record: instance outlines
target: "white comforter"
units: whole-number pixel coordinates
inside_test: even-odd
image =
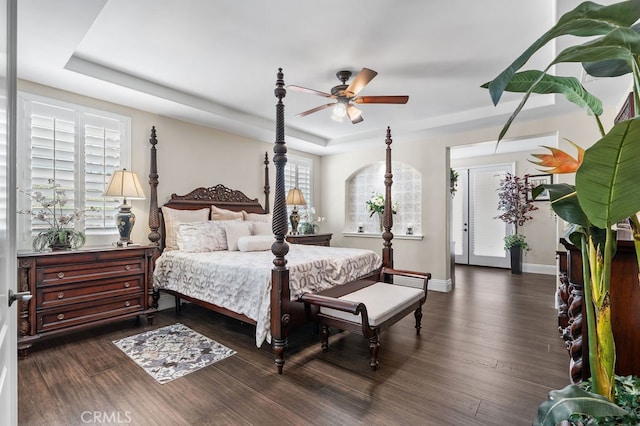
[[[165,251],[157,260],[153,276],[154,288],[172,290],[216,305],[244,315],[256,322],[256,344],[259,348],[264,341],[271,342],[270,323],[270,306],[271,274],[274,256],[270,251],[251,252],[221,251],[198,253],[187,253],[179,251]],[[381,266],[381,258],[371,250],[300,245],[291,244],[289,252],[286,257],[290,275],[291,300],[294,300],[304,292],[314,292],[352,281]]]

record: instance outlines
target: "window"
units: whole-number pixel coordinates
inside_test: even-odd
[[[21,189],[46,193],[51,179],[64,190],[67,200],[64,214],[77,209],[85,212],[82,218],[74,223],[75,229],[86,233],[89,244],[109,243],[117,233],[114,218],[121,200],[106,198],[102,196],[113,170],[129,167],[130,135],[130,118],[28,94],[19,93],[18,103],[19,115],[18,131],[18,184]],[[47,227],[47,223],[32,218],[28,215],[19,215],[18,242],[21,249],[30,247],[31,236]],[[38,205],[31,205],[33,200],[25,196],[18,196],[18,208],[22,210],[38,209]]]
[[[362,226],[364,233],[379,233],[379,219],[368,212],[366,202],[375,194],[385,195],[384,177],[386,170],[385,163],[378,163],[360,169],[347,180],[347,215],[346,222],[347,230],[352,232]],[[422,192],[421,173],[409,165],[401,162],[392,162],[393,183],[392,188],[392,201],[397,207],[397,212],[393,216],[393,232],[398,235],[407,233],[409,227],[414,234],[422,235],[421,227],[422,207],[421,196]]]
[[[306,208],[310,209],[313,205],[312,187],[313,164],[312,160],[304,158],[292,156],[288,156],[284,172],[285,178],[285,197],[291,188],[297,188],[301,190],[306,202]],[[291,214],[293,206],[287,206],[287,215]],[[307,212],[306,211],[303,207],[303,212]]]

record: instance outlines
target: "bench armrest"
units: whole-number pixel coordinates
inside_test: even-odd
[[[297,299],[303,302],[313,304],[321,307],[325,307],[342,311],[351,313],[355,315],[359,314],[362,310],[366,310],[365,305],[362,303],[345,300],[309,293],[304,293]]]
[[[431,273],[425,272],[420,272],[404,270],[395,269],[386,267],[383,267],[380,273],[380,281],[386,282],[384,281],[385,275],[401,276],[423,280],[423,289],[426,294],[428,282],[431,278]]]

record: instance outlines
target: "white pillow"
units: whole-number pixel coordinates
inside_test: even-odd
[[[237,244],[239,250],[243,252],[258,251],[263,251],[270,250],[273,243],[274,243],[275,239],[273,235],[253,235],[251,236],[244,236],[239,238]]]
[[[267,214],[251,213],[247,213],[247,212],[243,210],[242,213],[245,221],[260,222],[267,222],[271,223],[272,219],[272,214],[268,213]]]
[[[225,225],[227,241],[227,246],[229,251],[238,251],[238,241],[240,237],[247,236],[251,236],[251,224],[248,222],[230,222]]]
[[[211,220],[231,220],[238,219],[243,220],[243,211],[234,211],[226,209],[219,208],[213,205],[211,207]]]
[[[164,220],[165,228],[165,250],[178,250],[177,239],[177,228],[180,223],[185,223],[203,222],[209,220],[209,209],[205,208],[197,210],[178,210],[163,206],[161,208]]]
[[[267,222],[251,222],[251,225],[252,235],[269,235],[273,236],[272,224]]]
[[[184,223],[178,225],[177,240],[177,244],[180,250],[186,252],[209,252],[214,251],[227,250],[226,224],[233,221],[208,221],[196,223]]]

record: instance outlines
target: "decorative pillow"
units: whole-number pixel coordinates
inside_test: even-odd
[[[212,205],[211,208],[211,220],[230,220],[239,219],[243,220],[243,215],[242,211],[234,211],[226,209],[222,209]]]
[[[245,221],[260,222],[266,222],[271,223],[272,221],[272,214],[268,213],[267,214],[251,213],[247,213],[247,212],[243,210],[242,213]]]
[[[205,252],[227,250],[226,224],[233,221],[207,221],[196,223],[184,223],[178,225],[177,240],[177,244],[180,250],[186,252]]]
[[[197,210],[179,210],[163,206],[161,208],[164,220],[165,228],[165,250],[177,250],[178,247],[176,239],[177,235],[177,228],[180,223],[185,223],[203,222],[209,220],[209,209],[205,208]]]
[[[267,222],[251,222],[251,225],[252,235],[269,235],[273,236],[272,224]]]
[[[270,250],[273,243],[274,243],[275,239],[272,235],[253,235],[251,236],[244,236],[239,238],[237,244],[239,250],[243,252],[258,251],[263,251]]]
[[[238,241],[240,237],[247,236],[251,236],[251,224],[248,222],[232,222],[225,225],[227,240],[227,246],[229,251],[238,251]]]

